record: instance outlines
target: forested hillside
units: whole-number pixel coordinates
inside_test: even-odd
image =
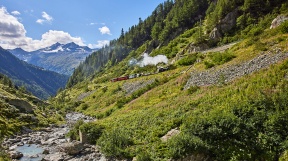
[[[55,110],[64,112],[71,111],[76,111],[98,118],[95,122],[86,123],[79,121],[68,134],[71,139],[79,140],[83,132],[87,138],[87,142],[98,145],[103,153],[108,157],[120,159],[153,160],[250,160],[265,160],[269,161],[280,160],[287,160],[288,150],[288,94],[288,2],[284,0],[194,0],[170,0],[158,5],[149,17],[145,20],[139,19],[139,23],[122,32],[118,39],[111,41],[109,46],[105,47],[89,56],[74,72],[67,84],[66,88],[50,101]],[[140,65],[148,57],[150,61],[160,57],[168,58],[170,62],[154,63],[146,65]]]
[[[176,1],[168,0],[163,3],[158,5],[152,13],[147,19],[143,20],[139,17],[139,23],[131,27],[126,32],[122,29],[121,34],[118,39],[111,41],[109,45],[89,56],[74,72],[67,85],[69,88],[88,77],[112,66],[118,63],[129,55],[131,57],[139,57],[142,52],[146,52],[152,55],[164,54],[170,59],[176,56],[176,54],[182,51],[185,47],[191,43],[208,48],[216,45],[230,42],[242,39],[248,36],[252,36],[260,33],[269,25],[273,18],[273,14],[275,15],[280,12],[286,10],[287,6],[282,4],[286,0],[268,0],[264,3],[260,0],[221,0],[217,1],[213,0],[180,0]],[[182,41],[177,43],[171,40],[184,33],[187,33],[175,41]],[[211,36],[211,32],[216,28],[218,37]],[[229,21],[223,19],[229,13],[235,13],[228,17]],[[140,53],[135,51],[142,46]],[[189,36],[193,40],[188,40]]]
[[[51,96],[54,96],[59,88],[63,88],[67,82],[68,76],[59,74],[58,73],[49,71],[42,68],[31,65],[25,62],[20,60],[13,55],[9,52],[0,47],[0,73],[7,75],[13,81],[15,85],[26,88],[28,92],[29,91],[36,96],[43,99],[46,99]]]

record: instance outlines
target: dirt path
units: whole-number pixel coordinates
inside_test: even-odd
[[[202,51],[202,53],[217,52],[221,52],[226,50],[230,48],[239,42],[239,41],[231,43],[218,47],[209,49]]]

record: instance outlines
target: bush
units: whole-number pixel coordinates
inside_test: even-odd
[[[147,153],[148,152],[143,151],[139,152],[140,153],[136,156],[136,160],[139,161],[152,161],[151,156]]]
[[[281,33],[285,34],[288,33],[288,20],[287,20],[280,25],[280,29]]]
[[[78,128],[82,131],[81,132],[86,134],[88,143],[92,144],[96,144],[96,142],[100,137],[103,131],[104,127],[100,125],[90,122],[83,124]]]
[[[212,63],[207,61],[204,61],[204,64],[206,69],[211,68],[215,66],[216,65]]]
[[[109,157],[124,158],[129,158],[129,156],[126,150],[126,148],[134,144],[133,143],[133,142],[131,138],[130,139],[130,135],[126,130],[120,129],[113,129],[108,131],[108,130],[104,132],[100,138],[98,139],[97,144],[101,147],[101,151],[107,156]]]
[[[218,52],[214,54],[210,55],[210,57],[213,63],[217,65],[221,65],[225,63],[230,61],[231,60],[236,57],[236,56],[231,53],[226,51],[227,52],[220,53],[222,52]]]
[[[168,143],[169,153],[169,157],[172,157],[173,159],[177,159],[186,157],[188,155],[186,154],[197,153],[204,153],[207,148],[203,141],[198,137],[187,134],[182,133],[172,138]]]
[[[189,87],[187,91],[188,91],[189,94],[193,94],[194,93],[199,89],[201,88],[198,86],[192,86],[190,87]]]
[[[85,110],[89,107],[87,103],[83,103],[85,104],[81,104],[81,106],[80,106],[82,110]]]
[[[264,30],[264,29],[259,26],[253,28],[249,31],[248,36],[250,36],[251,37],[260,35]]]
[[[84,124],[84,122],[81,118],[81,120],[79,120],[75,123],[71,129],[67,134],[68,137],[72,140],[79,140],[79,130],[80,126]]]
[[[193,54],[194,55],[189,55],[184,58],[181,59],[176,63],[182,66],[184,66],[191,65],[195,63],[197,59],[197,55]]]
[[[288,128],[287,124],[288,118],[288,110],[283,108],[287,107],[287,101],[283,98],[287,97],[286,91],[273,98],[273,100],[268,97],[262,97],[258,99],[252,99],[240,104],[235,103],[229,105],[229,110],[213,110],[205,115],[197,116],[193,115],[193,118],[185,123],[182,131],[184,134],[178,138],[173,139],[170,150],[173,157],[181,157],[182,154],[197,154],[209,151],[207,154],[214,157],[215,160],[264,160],[273,160],[278,159],[281,154],[287,149],[287,138]],[[200,151],[192,145],[201,145]]]
[[[102,92],[105,93],[108,89],[107,85],[106,87],[105,85],[102,89]]]

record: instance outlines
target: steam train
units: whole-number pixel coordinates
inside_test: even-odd
[[[140,73],[142,74],[136,73],[138,74],[133,74],[124,76],[111,79],[110,81],[113,82],[121,81],[135,78],[143,76],[146,76],[151,75],[151,73],[145,73],[147,74]],[[163,72],[169,69],[168,67],[164,68],[162,67],[158,67],[157,72],[152,74],[158,74],[157,73]]]
[[[111,79],[111,82],[121,81],[124,80],[131,79],[139,77],[143,75],[143,76],[148,74],[142,74],[144,73],[140,74],[132,74],[128,76],[129,75],[125,76],[119,77]]]

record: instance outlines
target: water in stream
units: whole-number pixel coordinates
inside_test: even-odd
[[[41,161],[42,157],[43,149],[37,145],[33,144],[30,145],[26,144],[22,145],[24,146],[18,146],[15,150],[20,152],[23,153],[24,156],[19,160],[21,161]]]

